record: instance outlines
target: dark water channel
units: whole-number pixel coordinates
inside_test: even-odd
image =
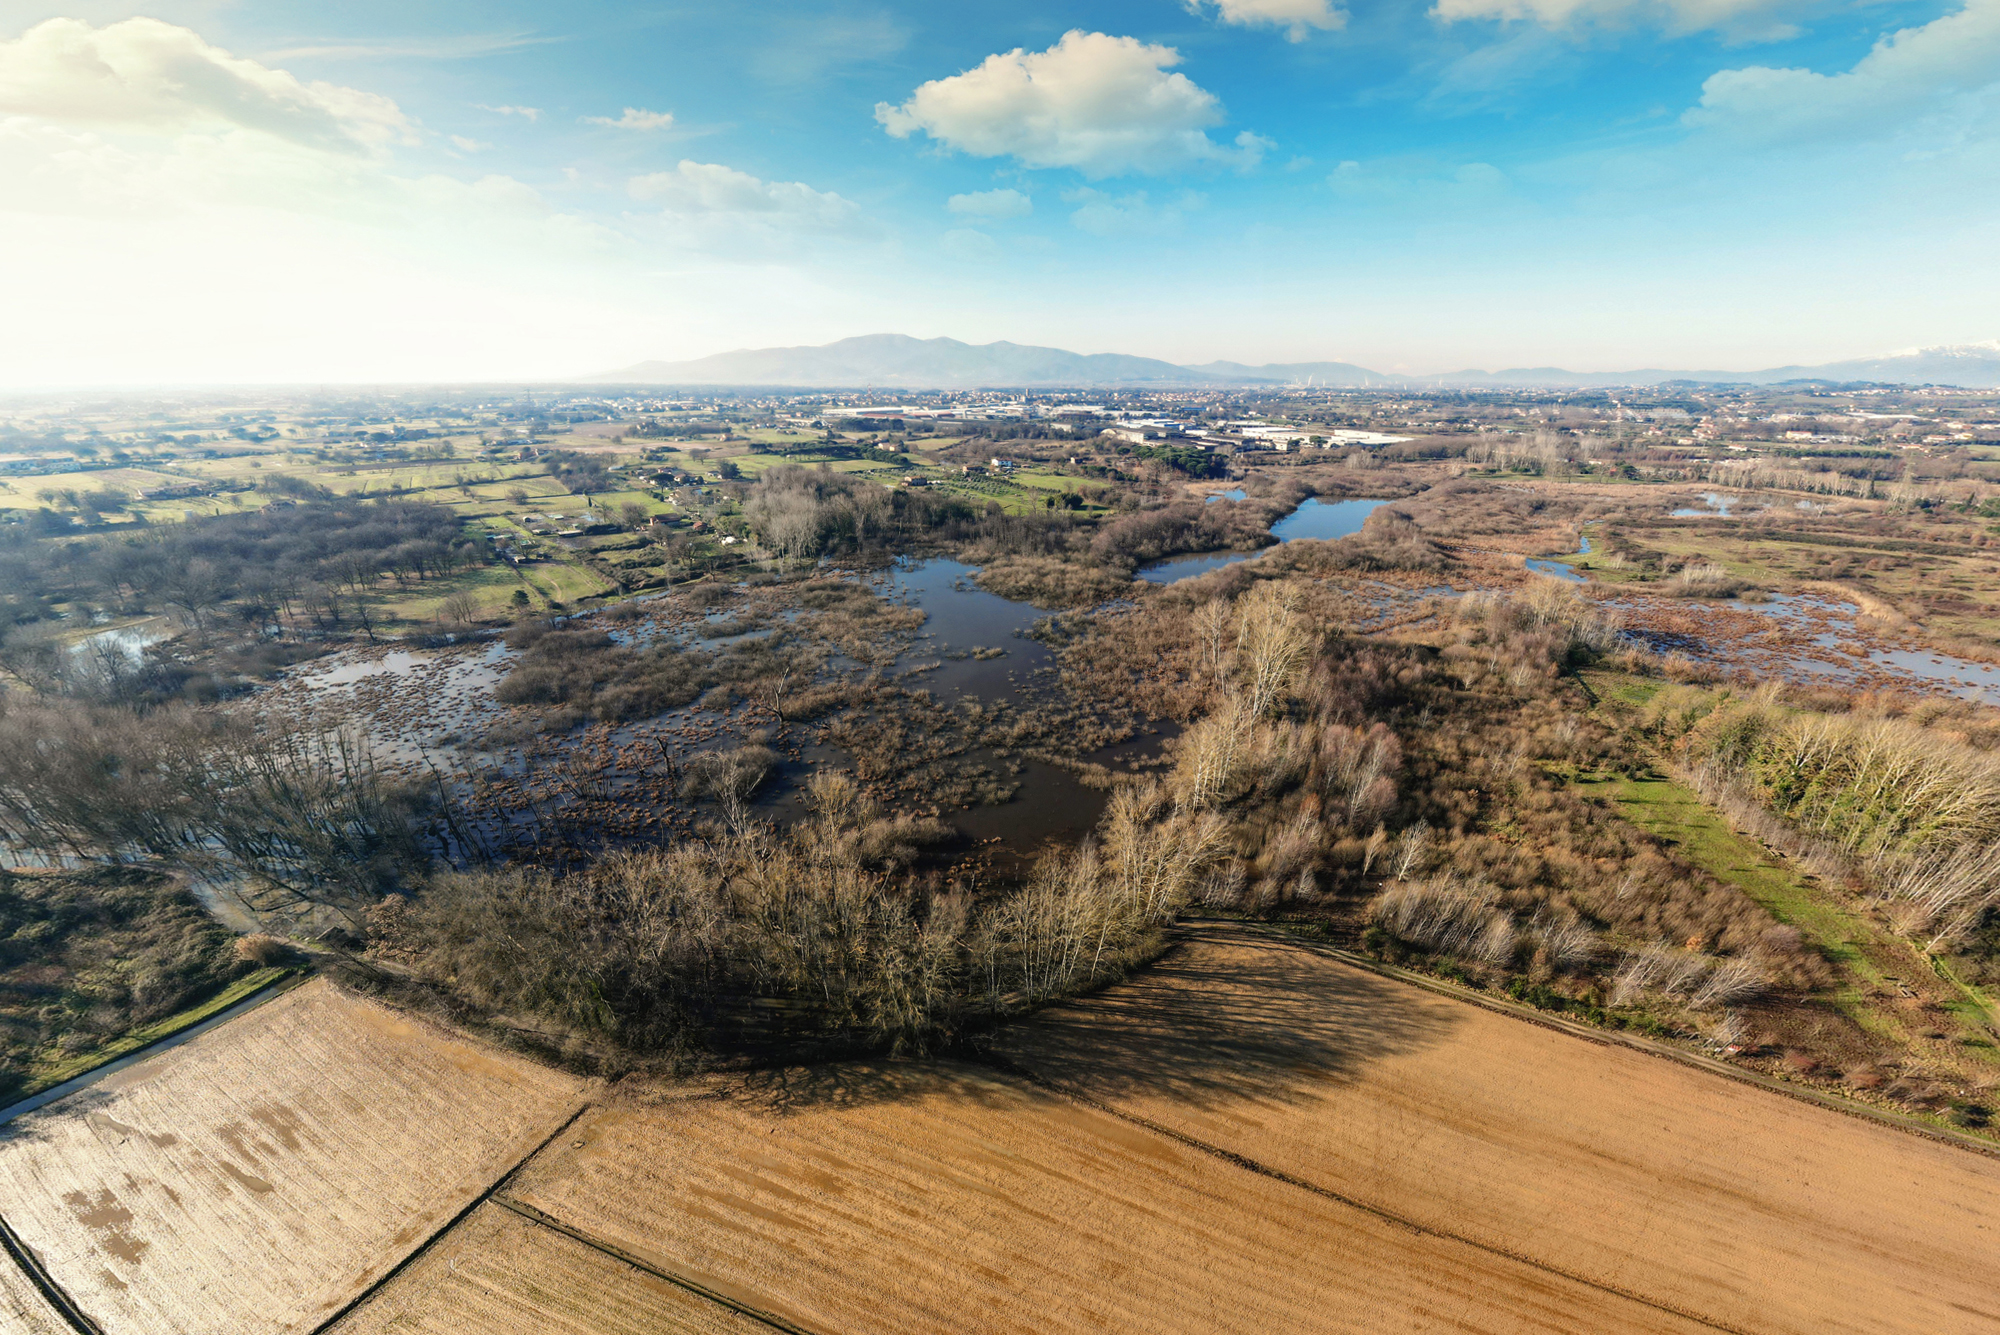
[[[930,690],[944,704],[967,698],[1027,705],[1032,695],[1058,691],[1054,651],[1027,634],[1048,612],[1030,604],[1009,600],[975,586],[976,567],[944,558],[899,564],[883,578],[887,595],[920,607],[928,616],[915,647],[893,669],[910,688]],[[996,871],[1016,866],[1048,842],[1073,844],[1095,827],[1108,794],[1085,784],[1070,770],[1020,756],[1004,757],[980,750],[965,758],[1003,774],[1018,786],[1010,802],[945,811],[941,816],[975,843],[994,847]],[[1326,501],[1310,498],[1271,528],[1278,541],[1339,538],[1359,531],[1368,514],[1385,502],[1373,499]],[[1155,724],[1124,742],[1084,757],[1084,761],[1120,771],[1156,758],[1174,726]],[[1177,558],[1140,570],[1139,577],[1157,583],[1171,583],[1236,561],[1255,558],[1255,553],[1220,553]],[[796,806],[795,792],[780,796],[779,806]],[[839,754],[829,751],[823,759],[838,764]],[[808,763],[823,758],[808,752]]]
[[[928,691],[947,708],[967,698],[1024,709],[1061,698],[1054,651],[1028,634],[1050,612],[976,587],[977,567],[941,558],[902,562],[869,578],[884,596],[922,608],[926,623],[888,672],[909,689]],[[352,699],[386,759],[407,763],[450,750],[459,736],[472,736],[502,716],[491,695],[514,653],[496,642],[473,653],[435,655],[404,650],[327,662],[296,674],[305,696],[327,701],[365,690],[372,700]],[[956,758],[991,771],[1014,795],[996,806],[941,807],[937,813],[981,851],[998,876],[1025,870],[1039,849],[1051,843],[1074,845],[1096,825],[1109,796],[1065,767],[983,749]],[[735,745],[740,720],[685,708],[615,732],[614,746],[663,736],[675,749]],[[774,776],[756,807],[781,823],[804,816],[802,781],[820,767],[844,768],[853,761],[836,747],[807,745]],[[1279,541],[1351,535],[1382,500],[1307,501],[1271,529]],[[1158,757],[1162,743],[1178,728],[1155,722],[1124,742],[1082,757],[1085,763],[1126,772]],[[722,610],[677,636],[690,645],[716,651],[745,638],[771,634],[778,626],[740,626],[733,614]],[[1257,554],[1226,553],[1179,558],[1139,572],[1147,580],[1164,584]],[[669,631],[639,622],[611,629],[616,641],[637,646]],[[552,761],[517,753],[498,768],[517,775]]]
[[[1330,501],[1308,498],[1290,514],[1274,523],[1270,531],[1279,543],[1300,539],[1330,540],[1359,533],[1368,515],[1387,501],[1376,499],[1351,499]],[[1139,569],[1138,578],[1155,583],[1168,584],[1207,573],[1233,563],[1254,559],[1262,552],[1204,554],[1172,558]],[[1233,500],[1241,498],[1242,494],[1221,493]],[[1209,497],[1211,504],[1219,498]]]

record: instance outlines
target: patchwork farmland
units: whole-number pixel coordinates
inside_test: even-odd
[[[2000,1228],[2000,1160],[1963,1146],[1425,990],[1284,938],[1210,925],[1129,982],[1005,1032],[988,1059],[834,1064],[694,1081],[593,1083],[548,1070],[318,982],[9,1124],[0,1137],[0,1209],[16,1251],[0,1274],[5,1329],[38,1332],[522,1332],[979,1331],[1974,1332],[2000,1324],[1988,1278]]]

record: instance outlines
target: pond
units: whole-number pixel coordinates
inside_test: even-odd
[[[116,649],[134,666],[143,663],[147,648],[167,638],[166,631],[156,622],[136,624],[95,632],[84,637],[71,647],[71,652],[80,656],[100,648]]]
[[[1614,599],[1611,605],[1629,618],[1625,637],[1659,653],[1677,653],[1722,667],[1748,669],[1761,677],[1853,689],[1927,689],[1985,703],[2000,704],[2000,666],[1934,651],[1884,645],[1857,626],[1859,608],[1851,602],[1809,595],[1776,594],[1759,603],[1741,600],[1680,606],[1669,600]]]
[[[1328,501],[1308,497],[1291,513],[1274,523],[1270,531],[1280,543],[1301,539],[1330,540],[1359,533],[1368,515],[1387,502],[1379,499],[1351,499]],[[1254,559],[1260,552],[1210,553],[1172,558],[1140,568],[1136,577],[1153,583],[1168,584],[1204,574],[1237,562]],[[1241,500],[1241,492],[1230,497]]]
[[[1732,510],[1739,502],[1740,498],[1721,493],[1710,492],[1703,494],[1703,507],[1683,507],[1674,509],[1670,513],[1672,517],[1698,517],[1702,518],[1717,517],[1730,518]]]

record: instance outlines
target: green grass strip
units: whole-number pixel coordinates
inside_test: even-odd
[[[295,971],[289,968],[265,968],[241,978],[212,997],[184,1011],[130,1031],[101,1048],[71,1058],[53,1066],[37,1065],[37,1074],[12,1097],[16,1100],[27,1098],[171,1036],[204,1021],[272,985]]]
[[[1907,1037],[1900,1022],[1873,1004],[1867,989],[1883,987],[1888,981],[1873,953],[1897,945],[1745,837],[1685,787],[1666,779],[1612,777],[1581,780],[1579,787],[1606,789],[1629,821],[1677,850],[1687,861],[1741,891],[1783,923],[1798,927],[1838,970],[1841,981],[1828,1000],[1860,1026],[1900,1041]]]

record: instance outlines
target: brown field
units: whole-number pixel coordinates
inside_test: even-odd
[[[2000,1160],[1729,1079],[1625,1045],[1591,1040],[1425,991],[1250,928],[1209,927],[1132,981],[1003,1033],[995,1066],[957,1061],[850,1063],[677,1085],[628,1084],[608,1093],[507,1176],[591,1091],[585,1084],[476,1047],[316,984],[19,1124],[0,1144],[0,1211],[107,1333],[316,1330],[356,1298],[328,1335],[489,1331],[523,1335],[727,1335],[765,1328],[840,1333],[1509,1332],[1967,1333],[2000,1329],[1990,1276],[2000,1245]],[[35,1294],[0,1287],[0,1329],[38,1328]]]
[[[2000,1161],[1616,1045],[1592,1042],[1388,980],[1301,946],[1223,929],[1207,933],[1134,981],[1009,1033],[1003,1048],[1010,1060],[1121,1112],[1422,1227],[1482,1244],[1738,1331],[1963,1333],[2000,1329],[1992,1266],[2000,1256]]]
[[[792,1074],[708,1097],[609,1107],[580,1121],[509,1186],[505,1195],[638,1261],[811,1331],[934,1332],[1309,1332],[1694,1332],[1702,1327],[1681,1317],[1320,1197],[982,1068],[945,1063],[922,1066],[849,1066]]]
[[[0,1255],[0,1330],[10,1335],[73,1335],[69,1327],[60,1319],[23,1272],[7,1257]]]
[[[390,1270],[556,1130],[582,1101],[588,1083],[464,1041],[316,981],[205,1035],[10,1124],[0,1136],[0,1214],[70,1296],[109,1335],[200,1335],[313,1329]]]
[[[750,1335],[770,1328],[499,1206],[484,1203],[414,1263],[329,1329],[329,1335],[463,1335],[471,1331],[499,1335]]]

